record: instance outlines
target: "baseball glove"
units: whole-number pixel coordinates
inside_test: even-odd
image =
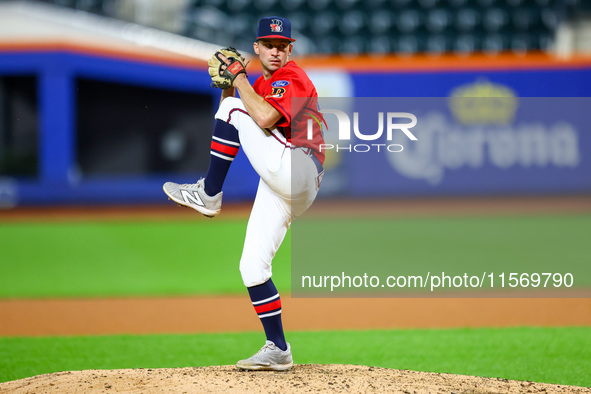
[[[246,63],[244,58],[235,48],[227,47],[217,51],[208,61],[209,69],[208,70],[212,80],[211,87],[215,87],[225,89],[232,87],[233,82],[237,75],[241,73],[246,73],[245,69],[248,63]],[[228,60],[227,64],[219,55],[224,55]]]

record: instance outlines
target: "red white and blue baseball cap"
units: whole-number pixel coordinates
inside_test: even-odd
[[[290,21],[286,18],[275,16],[271,16],[269,17],[262,17],[259,21],[257,32],[257,39],[286,39],[292,42],[297,40],[291,38],[291,25]]]

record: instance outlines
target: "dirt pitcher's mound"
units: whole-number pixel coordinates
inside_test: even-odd
[[[0,392],[20,393],[75,392],[129,392],[154,393],[159,392],[192,393],[197,392],[278,393],[325,392],[379,392],[402,393],[580,393],[591,393],[590,388],[518,381],[447,374],[430,373],[362,366],[346,365],[296,365],[290,372],[240,372],[233,366],[221,366],[190,368],[159,369],[96,370],[52,373],[0,384]]]

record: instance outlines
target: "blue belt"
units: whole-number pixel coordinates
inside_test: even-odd
[[[323,167],[318,158],[314,153],[314,151],[310,148],[305,148],[301,147],[300,149],[310,157],[314,163],[317,169],[318,174],[320,174],[324,171]]]

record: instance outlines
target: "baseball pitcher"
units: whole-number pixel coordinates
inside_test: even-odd
[[[317,93],[306,73],[293,61],[289,60],[295,39],[291,38],[291,27],[289,19],[273,16],[260,19],[253,48],[261,63],[263,74],[252,86],[246,76],[246,65],[242,56],[233,48],[225,48],[215,53],[209,61],[209,72],[212,78],[212,86],[222,88],[220,105],[216,114],[212,136],[209,167],[205,178],[200,179],[194,184],[179,184],[168,182],[162,187],[170,199],[183,206],[190,207],[208,217],[213,217],[220,213],[224,180],[232,162],[241,147],[260,178],[257,193],[249,219],[240,265],[240,271],[254,308],[263,325],[267,340],[259,352],[247,359],[238,361],[237,368],[251,370],[289,370],[293,364],[290,344],[286,342],[281,319],[281,300],[272,280],[272,261],[286,234],[292,220],[307,210],[316,197],[323,174],[324,155],[318,147],[323,143],[322,128],[325,123],[317,104]],[[237,89],[240,98],[234,97]]]

